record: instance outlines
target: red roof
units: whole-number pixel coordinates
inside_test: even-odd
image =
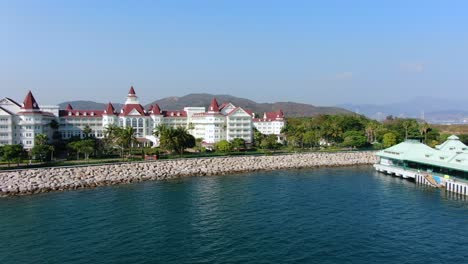
[[[115,114],[115,109],[111,102],[109,102],[104,112],[104,114],[110,115],[111,113],[112,115]]]
[[[73,110],[73,106],[72,108],[71,104],[68,104],[66,108],[67,111],[69,111]]]
[[[165,117],[187,117],[187,112],[182,110],[164,110],[160,113]]]
[[[155,105],[152,105],[151,109],[151,113],[154,115],[159,115],[161,114],[161,110],[158,104],[153,104]]]
[[[275,112],[265,112],[263,118],[254,118],[253,121],[256,122],[266,122],[279,121],[283,120],[284,116],[284,114],[282,110],[280,109],[279,111]]]
[[[268,112],[264,113],[264,119],[280,119],[284,118],[284,115],[281,109],[279,111],[275,112]]]
[[[127,104],[125,105],[124,105],[121,111],[120,115],[122,116],[126,116],[130,114],[134,109],[141,115],[146,115],[145,111],[142,105],[140,104]]]
[[[23,104],[22,109],[27,110],[39,110],[39,106],[36,101],[31,91],[29,91],[24,100]]]
[[[62,117],[78,118],[87,117],[102,117],[104,111],[100,110],[69,110],[71,111],[65,110],[60,110],[59,112],[59,116]]]
[[[131,87],[128,94],[130,96],[136,96],[135,90],[134,89],[132,85]]]
[[[219,111],[219,106],[217,101],[215,97],[213,97],[213,98],[210,105],[209,110],[209,112],[219,112],[220,110]]]

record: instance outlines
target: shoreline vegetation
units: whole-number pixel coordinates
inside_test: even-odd
[[[269,155],[229,156],[159,160],[160,161],[130,162],[99,165],[101,164],[66,167],[55,167],[4,171],[0,171],[0,196],[24,195],[56,191],[72,190],[145,181],[153,180],[166,180],[194,176],[209,176],[258,171],[288,169],[361,165],[373,164],[377,161],[373,151],[354,151],[352,152],[319,152]]]
[[[321,151],[362,150],[379,150],[399,143],[407,139],[415,139],[432,147],[445,141],[448,136],[452,134],[459,136],[461,141],[468,145],[467,126],[442,126],[426,124],[423,120],[400,118],[389,116],[382,122],[372,120],[360,115],[320,115],[313,117],[306,117],[286,118],[286,125],[281,132],[280,139],[275,135],[264,135],[254,129],[253,142],[248,143],[239,138],[230,141],[222,140],[211,146],[206,146],[200,138],[193,138],[190,133],[190,128],[160,126],[155,129],[154,135],[160,138],[160,147],[152,147],[142,145],[135,136],[135,130],[131,127],[123,128],[112,126],[107,127],[103,138],[93,138],[93,129],[89,126],[83,127],[83,135],[63,140],[57,130],[58,125],[55,121],[51,123],[51,129],[55,131],[53,137],[49,139],[46,135],[40,134],[36,135],[34,148],[30,150],[25,150],[22,145],[6,145],[0,146],[0,170],[21,169],[43,167],[68,166],[87,164],[145,160],[148,155],[160,159],[168,159],[184,157],[191,158],[221,156],[250,155],[266,155],[270,154]]]

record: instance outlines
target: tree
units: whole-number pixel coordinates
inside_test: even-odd
[[[57,121],[58,120],[52,119],[49,125],[53,132],[52,138],[54,143],[54,145],[58,144],[62,138],[60,132],[58,130],[60,125],[59,124]]]
[[[408,138],[408,136],[409,130],[412,125],[412,124],[411,120],[407,119],[409,120],[404,120],[402,123],[403,129],[404,127],[405,135],[405,140],[409,139]]]
[[[396,135],[390,131],[383,136],[383,145],[385,148],[390,147],[396,144],[397,142]]]
[[[262,140],[265,136],[264,134],[263,134],[255,128],[253,128],[253,132],[254,142],[255,146],[259,147]],[[285,128],[284,126],[283,131]]]
[[[241,138],[234,138],[231,143],[232,144],[232,148],[237,151],[241,150],[239,149],[244,149],[246,147],[245,140]]]
[[[368,142],[371,143],[375,142],[377,137],[376,136],[377,132],[379,129],[381,125],[379,122],[375,121],[371,121],[369,122],[368,122],[365,128],[365,131],[367,139]]]
[[[160,145],[161,148],[167,151],[179,154],[183,154],[184,150],[187,148],[193,148],[196,144],[195,138],[190,134],[187,131],[184,127],[180,127],[174,128],[163,125],[159,125],[154,133],[155,136],[159,137]]]
[[[359,148],[365,146],[367,143],[367,139],[365,135],[362,132],[358,131],[348,131],[343,134],[344,139],[342,145],[346,147],[354,147]]]
[[[302,138],[303,142],[303,144],[309,147],[312,147],[317,145],[319,140],[317,136],[316,135],[315,131],[309,131],[305,133],[304,133]]]
[[[8,162],[8,167],[10,167],[10,162],[16,162],[18,166],[22,159],[24,151],[23,146],[18,144],[14,144],[16,145],[6,145],[2,147],[0,151],[1,159]]]
[[[269,150],[273,149],[277,149],[279,145],[278,146],[277,139],[276,135],[268,135],[268,136],[264,138],[261,142],[260,146],[264,149],[269,149]]]
[[[120,149],[120,155],[123,159],[125,151],[132,147],[137,141],[135,135],[135,131],[133,127],[128,127],[122,128],[114,125],[110,125],[106,127],[105,134],[105,142],[112,144],[116,148]]]
[[[89,126],[90,125],[85,125],[85,127],[83,129],[83,133],[85,138],[89,138],[90,134],[91,136],[92,130]]]
[[[85,140],[76,141],[69,143],[69,147],[75,151],[76,151],[77,155],[77,159],[79,159],[79,154],[82,153],[85,155],[85,159],[88,160],[90,155],[94,152],[95,148],[95,141],[91,139],[83,139]]]
[[[322,134],[326,140],[334,142],[340,142],[342,138],[343,130],[343,129],[337,121],[337,117],[331,116],[326,119],[326,120],[322,125]]]
[[[232,145],[229,141],[225,140],[221,140],[215,144],[215,149],[220,152],[225,152],[223,153],[230,152],[232,149]]]
[[[34,143],[36,145],[47,145],[49,140],[47,135],[45,134],[39,134],[35,136]]]
[[[176,144],[177,148],[176,152],[179,154],[183,154],[184,150],[188,148],[192,148],[195,147],[196,143],[195,138],[190,134],[187,131],[184,127],[177,127],[175,130],[176,140]]]
[[[427,134],[430,129],[429,123],[428,125],[425,121],[425,123],[420,124],[419,129],[421,136],[425,137],[424,138],[424,143],[428,142],[427,141]]]
[[[201,138],[196,138],[195,143],[195,149],[199,152],[205,152],[206,150],[206,149],[203,145],[203,139]]]
[[[468,144],[468,134],[463,134],[459,135],[460,142],[461,140],[464,144]]]
[[[53,146],[48,144],[48,136],[44,134],[39,134],[35,136],[35,141],[34,146],[31,150],[31,154],[37,158],[42,161],[46,161],[49,157],[52,159],[52,155],[54,150]]]

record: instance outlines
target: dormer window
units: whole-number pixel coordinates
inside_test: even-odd
[[[79,116],[79,112],[76,112],[75,115],[78,116]]]
[[[85,112],[82,114],[85,116],[87,116],[87,113]]]
[[[177,116],[180,116],[180,114],[181,113],[177,112]]]
[[[72,112],[70,112],[69,111],[68,116],[71,116],[72,114]]]
[[[174,116],[174,114],[175,113],[171,112],[171,116]]]
[[[94,116],[94,112],[91,112],[91,116]]]

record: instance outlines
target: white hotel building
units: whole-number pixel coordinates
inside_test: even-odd
[[[134,127],[137,139],[144,144],[154,146],[159,146],[159,140],[153,135],[153,131],[161,124],[174,127],[183,126],[196,138],[202,138],[205,146],[211,146],[217,142],[223,140],[231,141],[235,138],[243,138],[247,144],[253,143],[253,126],[265,134],[279,134],[285,123],[284,116],[281,110],[277,112],[265,113],[263,118],[254,118],[254,114],[250,111],[236,106],[231,103],[218,104],[217,100],[213,98],[207,112],[205,107],[186,107],[181,110],[161,110],[157,104],[153,105],[146,109],[140,104],[133,87],[131,87],[123,107],[119,112],[110,102],[105,109],[97,110],[78,110],[69,105],[63,110],[59,110],[59,106],[39,106],[31,92],[28,93],[22,105],[9,98],[0,99],[0,145],[13,144],[21,144],[27,149],[34,147],[34,137],[38,134],[45,134],[52,138],[53,130],[50,125],[52,120],[56,120],[59,125],[58,131],[64,140],[77,136],[84,137],[83,129],[87,126],[91,128],[93,137],[103,138],[107,127],[112,124],[121,127]]]

